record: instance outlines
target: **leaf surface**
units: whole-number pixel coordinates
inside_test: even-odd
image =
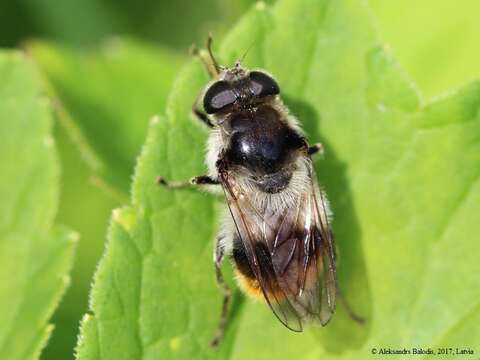
[[[50,106],[37,71],[33,65],[21,53],[2,51],[0,55],[0,132],[2,139],[0,146],[1,171],[0,182],[0,197],[2,205],[0,211],[0,321],[0,359],[37,359],[53,328],[47,323],[69,280],[68,274],[72,263],[74,242],[78,235],[54,223],[58,202],[59,180],[59,166],[54,141],[51,135],[52,118]]]
[[[81,51],[45,42],[33,42],[28,45],[29,52],[44,70],[54,92],[58,98],[57,111],[61,123],[78,146],[84,158],[96,176],[95,180],[116,195],[117,200],[125,201],[135,161],[145,137],[149,118],[155,114],[164,112],[166,100],[175,74],[183,59],[175,53],[137,41],[119,38],[113,38],[99,49],[88,51]]]
[[[399,348],[453,346],[461,339],[473,348],[479,345],[478,317],[480,293],[479,264],[476,258],[480,188],[478,182],[480,158],[480,83],[474,83],[432,103],[424,104],[412,82],[380,44],[371,24],[370,12],[363,1],[281,0],[272,7],[258,4],[231,30],[219,52],[220,63],[232,64],[254,43],[244,62],[247,67],[265,68],[278,79],[286,103],[304,126],[311,142],[322,141],[326,150],[325,160],[317,162],[318,179],[329,195],[335,217],[333,225],[339,252],[339,284],[347,300],[356,311],[367,319],[363,326],[350,321],[341,304],[328,327],[295,334],[281,326],[265,305],[237,299],[225,342],[217,354],[207,347],[219,315],[221,295],[215,287],[211,257],[220,203],[204,194],[189,190],[171,191],[155,186],[154,179],[158,174],[177,181],[204,173],[203,159],[206,134],[190,117],[190,106],[207,80],[204,69],[196,61],[187,65],[176,80],[164,117],[152,121],[147,140],[137,166],[131,207],[118,210],[113,217],[107,249],[96,276],[92,294],[91,313],[83,322],[78,359],[129,358],[205,358],[268,359],[369,358],[373,347]]]
[[[72,286],[53,319],[58,329],[54,334],[44,354],[45,358],[56,357],[73,357],[72,349],[76,341],[78,329],[71,324],[77,324],[86,310],[91,279],[104,247],[105,228],[112,208],[128,202],[128,191],[136,157],[145,138],[149,117],[158,112],[164,112],[167,95],[176,72],[183,59],[175,52],[133,39],[118,37],[88,50],[81,50],[44,41],[35,41],[27,44],[28,52],[43,70],[54,105],[56,119],[55,136],[61,156],[63,173],[59,221],[76,229],[83,236],[77,251],[77,261],[72,276]],[[96,216],[78,216],[83,213]]]
[[[480,76],[480,68],[478,64],[480,53],[477,44],[480,33],[480,24],[477,15],[480,11],[480,4],[477,0],[444,1],[428,0],[420,1],[410,0],[402,1],[401,6],[382,0],[370,0],[374,13],[378,16],[378,22],[382,32],[382,37],[392,48],[397,58],[415,79],[418,85],[428,99],[452,87],[456,87]]]

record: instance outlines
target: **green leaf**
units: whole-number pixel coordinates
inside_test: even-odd
[[[75,346],[78,334],[78,325],[88,306],[88,296],[91,286],[91,281],[98,262],[103,252],[106,229],[113,208],[120,206],[110,195],[90,181],[92,174],[91,170],[82,159],[77,147],[63,127],[57,122],[54,127],[53,135],[57,146],[62,173],[60,199],[56,222],[63,224],[77,231],[81,236],[81,241],[77,244],[75,254],[75,264],[71,273],[71,284],[51,320],[55,326],[55,330],[42,354],[42,359],[59,359],[66,360],[75,358],[72,350]],[[94,216],[79,216],[79,214],[94,214]]]
[[[478,39],[480,32],[480,23],[477,18],[480,11],[480,2],[473,0],[446,1],[426,0],[421,1],[411,0],[402,0],[401,5],[382,0],[371,0],[372,7],[378,17],[383,39],[390,44],[398,59],[402,64],[416,80],[419,86],[427,97],[435,96],[453,86],[457,86],[480,76]]]
[[[247,9],[256,0],[232,0],[227,2],[219,0],[190,1],[192,0],[161,1],[139,0],[134,2],[126,0],[115,1],[97,0],[65,0],[60,3],[55,0],[40,0],[33,2],[0,2],[0,46],[16,46],[27,38],[40,37],[87,47],[100,43],[106,38],[119,34],[138,37],[177,48],[186,50],[195,40],[203,43],[206,33],[213,30],[216,36],[221,33]],[[182,20],[180,27],[178,19]]]
[[[52,330],[52,326],[46,324],[69,281],[68,273],[71,267],[74,241],[78,236],[63,227],[54,225],[58,202],[59,180],[59,166],[51,131],[52,121],[51,110],[38,74],[34,66],[19,53],[2,51],[0,55],[0,131],[2,138],[0,145],[0,160],[2,168],[0,179],[0,197],[2,204],[0,211],[0,324],[0,359],[37,359]]]
[[[29,52],[42,67],[60,100],[57,104],[59,119],[73,139],[78,144],[83,156],[96,175],[94,180],[110,190],[121,201],[126,198],[135,161],[145,137],[149,117],[156,113],[163,112],[172,81],[182,59],[174,53],[139,42],[125,39],[113,39],[98,50],[85,52],[42,42],[31,43],[28,47]]]
[[[480,84],[475,83],[433,103],[423,104],[412,83],[388,53],[380,46],[372,26],[368,8],[359,0],[281,0],[272,8],[260,3],[240,21],[225,40],[218,59],[224,64],[233,64],[254,43],[245,61],[246,66],[266,69],[278,79],[287,105],[303,124],[311,142],[321,141],[326,147],[325,159],[317,164],[318,179],[329,195],[335,217],[333,225],[339,250],[339,284],[347,300],[355,310],[366,318],[366,325],[358,325],[347,317],[341,303],[328,326],[298,334],[288,331],[274,317],[266,305],[236,298],[226,338],[217,354],[208,347],[219,316],[221,295],[215,287],[211,254],[217,223],[218,201],[195,191],[170,191],[153,184],[157,174],[176,181],[206,172],[203,161],[206,131],[191,120],[190,105],[208,80],[200,63],[194,62],[184,67],[173,88],[164,118],[154,118],[139,162],[133,186],[132,206],[115,211],[109,233],[108,246],[95,278],[90,314],[84,319],[78,350],[78,359],[231,358],[238,359],[369,358],[373,347],[397,348],[455,346],[459,341],[473,348],[479,346],[480,281],[477,275],[480,269],[476,256],[480,194],[478,165],[480,161]]]
[[[76,326],[87,307],[88,293],[93,272],[104,247],[102,239],[112,207],[128,201],[127,193],[135,158],[139,152],[145,136],[148,119],[152,114],[164,110],[167,95],[177,68],[182,59],[172,52],[137,41],[116,38],[98,49],[81,51],[44,42],[35,42],[28,44],[28,51],[42,67],[51,83],[50,90],[54,97],[63,100],[54,103],[58,121],[55,134],[61,155],[63,175],[59,220],[82,233],[82,240],[77,250],[77,262],[72,274],[72,285],[53,319],[58,329],[53,335],[44,353],[45,358],[73,356],[72,352],[77,334]],[[83,212],[96,214],[92,217],[77,216]],[[79,159],[75,145],[79,150],[84,163]]]

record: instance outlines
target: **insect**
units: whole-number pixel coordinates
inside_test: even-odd
[[[218,345],[224,333],[230,300],[230,290],[224,281],[220,265],[225,257],[230,257],[240,288],[254,298],[264,299],[281,323],[293,331],[302,331],[306,323],[312,322],[326,325],[334,313],[338,291],[336,273],[334,240],[329,222],[329,206],[325,195],[318,187],[312,157],[323,150],[320,144],[309,146],[296,118],[288,112],[280,97],[280,87],[273,77],[263,70],[247,70],[238,62],[232,67],[223,67],[218,64],[211,50],[212,38],[208,37],[208,55],[201,57],[213,79],[203,94],[203,112],[194,104],[193,113],[210,128],[206,160],[209,175],[197,176],[189,184],[223,189],[226,200],[226,214],[216,241],[214,260],[217,281],[224,293],[221,317],[217,332],[212,342],[213,347]],[[171,182],[159,177],[158,183],[174,188],[183,187],[188,183]]]

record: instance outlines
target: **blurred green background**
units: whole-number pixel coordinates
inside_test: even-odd
[[[210,30],[218,40],[232,24],[254,1],[186,0],[169,1],[161,0],[63,0],[2,0],[0,4],[0,47],[22,47],[44,68],[45,78],[65,106],[57,111],[56,138],[62,163],[62,191],[57,223],[65,224],[81,234],[70,286],[52,321],[57,326],[43,355],[44,359],[70,359],[76,342],[80,317],[87,311],[88,293],[94,270],[103,250],[108,221],[112,209],[127,202],[130,180],[135,159],[144,139],[148,117],[162,111],[168,90],[177,70],[188,56],[188,49],[192,43],[202,44]],[[424,98],[431,98],[480,76],[480,51],[478,45],[480,4],[479,0],[401,0],[370,0],[371,7],[382,37],[398,60],[418,85]],[[110,148],[102,148],[101,131],[118,124],[124,126],[118,143]],[[157,103],[143,104],[142,92],[158,92]],[[104,108],[118,101],[118,113],[107,113]],[[74,136],[77,125],[87,139]],[[106,88],[98,87],[102,83],[107,83]],[[156,90],[156,80],[161,86]],[[97,131],[99,138],[92,136]],[[92,214],[87,217],[78,214]]]

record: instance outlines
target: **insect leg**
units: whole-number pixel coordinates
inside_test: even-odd
[[[200,175],[202,176],[197,176],[193,178],[189,181],[168,181],[159,175],[156,180],[157,184],[173,189],[187,188],[192,187],[198,185],[217,185],[219,184],[218,180],[214,179],[207,175]]]
[[[338,299],[340,300],[350,318],[356,322],[360,324],[364,324],[365,323],[365,319],[359,315],[355,313],[355,312],[351,307],[345,298],[340,290],[340,289],[337,285],[337,289],[336,291]]]
[[[216,79],[220,76],[220,67],[217,62],[213,54],[212,47],[212,37],[210,33],[207,42],[207,54],[199,50],[194,46],[191,50],[192,54],[200,59],[204,64],[208,71],[211,78]],[[196,117],[210,128],[213,128],[214,126],[210,119],[208,118],[207,114],[202,111],[198,108],[198,96],[192,107],[192,111]]]
[[[215,336],[211,342],[211,346],[214,348],[217,348],[221,341],[224,335],[225,327],[227,323],[227,319],[231,296],[231,292],[225,281],[222,273],[221,266],[224,256],[224,249],[220,244],[222,237],[218,235],[215,248],[214,260],[216,276],[217,285],[222,289],[223,293],[223,300],[220,319]]]
[[[308,153],[309,155],[313,155],[319,153],[317,154],[323,155],[324,153],[324,148],[322,144],[321,143],[317,143],[313,145],[308,147]]]
[[[216,79],[219,77],[221,69],[213,54],[212,48],[212,44],[213,40],[211,34],[209,34],[207,42],[207,55],[194,46],[192,47],[191,52],[193,55],[199,57],[204,64],[209,74],[212,79]]]
[[[196,118],[202,122],[210,128],[213,128],[214,126],[210,119],[208,118],[207,114],[202,111],[198,108],[198,98],[197,98],[192,107],[192,111]]]

